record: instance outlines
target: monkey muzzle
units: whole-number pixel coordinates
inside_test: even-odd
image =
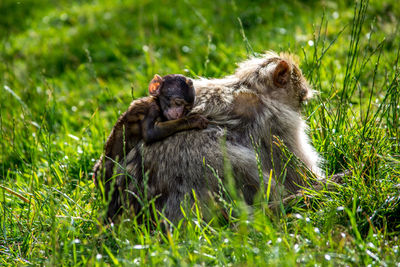
[[[179,106],[177,107],[172,107],[165,111],[164,112],[164,116],[169,120],[174,120],[180,118],[184,116],[184,108],[183,106]]]

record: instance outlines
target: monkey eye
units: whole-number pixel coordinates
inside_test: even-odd
[[[173,100],[173,103],[178,106],[184,106],[186,103],[187,102],[182,99],[178,98],[177,98]]]

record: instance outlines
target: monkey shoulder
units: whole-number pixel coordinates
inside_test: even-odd
[[[237,116],[247,119],[255,118],[256,116],[262,112],[263,106],[263,102],[260,96],[255,92],[245,89],[241,89],[235,92],[234,91],[233,104],[233,113]]]

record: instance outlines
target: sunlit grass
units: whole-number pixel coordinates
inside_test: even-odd
[[[395,265],[399,260],[400,205],[399,68],[400,35],[398,31],[400,5],[395,1],[350,4],[341,1],[318,3],[248,3],[244,1],[205,1],[159,2],[98,1],[94,2],[44,1],[7,1],[0,3],[0,109],[0,265],[30,264],[35,265],[195,265],[328,265]],[[305,108],[304,116],[310,125],[310,135],[316,148],[325,159],[324,169],[328,175],[348,170],[343,184],[333,190],[307,191],[278,214],[270,211],[266,201],[250,209],[232,187],[222,188],[217,202],[207,208],[199,202],[185,210],[184,218],[177,226],[164,226],[162,214],[156,214],[160,223],[153,224],[149,218],[155,214],[151,199],[142,213],[146,223],[138,224],[135,217],[125,216],[119,225],[107,226],[102,223],[106,204],[91,180],[91,169],[101,152],[104,141],[119,114],[125,110],[132,99],[145,95],[148,82],[154,74],[180,73],[190,76],[220,77],[233,72],[237,63],[253,51],[259,53],[269,50],[289,51],[299,56],[302,70],[318,94]],[[214,211],[218,216],[210,220],[202,220],[203,213],[208,215]],[[266,190],[259,198],[268,199]],[[223,208],[228,218],[219,215]]]

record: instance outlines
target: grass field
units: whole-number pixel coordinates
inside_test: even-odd
[[[0,265],[194,265],[275,266],[309,265],[332,266],[343,265],[400,266],[400,65],[400,5],[399,1],[288,1],[282,4],[275,1],[204,0],[164,1],[110,1],[1,0],[0,8]],[[260,208],[251,213],[242,208],[236,212],[231,225],[202,222],[200,213],[189,214],[172,232],[150,231],[147,224],[137,225],[132,220],[106,229],[100,222],[105,205],[90,176],[92,166],[101,153],[104,142],[118,116],[125,110],[132,99],[146,95],[147,84],[154,74],[182,73],[191,77],[221,77],[233,72],[236,63],[255,53],[260,53],[267,50],[288,51],[299,56],[302,70],[318,94],[305,108],[304,115],[310,126],[310,135],[316,148],[325,159],[324,166],[327,175],[350,170],[341,187],[331,191],[309,192],[302,201],[293,204],[279,215],[272,215]]]

